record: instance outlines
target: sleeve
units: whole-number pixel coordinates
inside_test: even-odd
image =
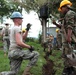
[[[71,28],[72,30],[74,23],[75,25],[75,14],[76,16],[75,12],[71,11],[73,12],[69,12],[66,17],[66,24],[68,25],[67,28]]]
[[[21,29],[19,27],[15,27],[15,31],[14,29],[15,33],[21,33]]]

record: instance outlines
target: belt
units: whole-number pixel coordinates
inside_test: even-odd
[[[17,49],[22,50],[22,48],[20,47],[10,47],[9,50],[13,50]]]

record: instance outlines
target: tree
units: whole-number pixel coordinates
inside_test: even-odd
[[[55,16],[55,17],[58,16],[58,12],[59,14],[58,10],[60,3],[62,0],[11,0],[12,2],[20,4],[18,5],[22,7],[28,12],[31,10],[33,10],[38,13],[39,13],[40,7],[42,7],[45,3],[49,8],[50,11],[51,9],[51,14]],[[73,7],[76,7],[76,0],[69,0],[73,3]],[[75,9],[75,11],[76,11],[76,10]]]
[[[16,10],[21,12],[23,10],[16,4],[15,6],[12,2],[11,4],[9,0],[0,0],[0,13],[1,23],[3,23],[3,17],[5,16],[9,17],[10,16],[12,12]]]
[[[5,1],[4,0],[0,0],[0,10],[1,22],[3,22],[2,16],[3,18],[3,16],[8,14],[9,7],[7,6]]]
[[[38,13],[39,13],[40,7],[44,5],[44,4],[48,5],[49,9],[50,7],[51,13],[52,14],[55,16],[58,12],[59,14],[58,10],[58,6],[59,8],[60,2],[63,0],[0,0],[0,6],[1,4],[0,10],[1,10],[0,14],[1,16],[11,14],[11,12],[13,12],[15,10],[22,12],[22,8],[23,8],[28,12],[31,10],[33,10]],[[76,7],[76,0],[69,0],[73,3],[73,7]],[[75,11],[76,11],[76,10],[75,9]]]

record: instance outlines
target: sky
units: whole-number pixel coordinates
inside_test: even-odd
[[[29,37],[34,37],[38,38],[39,33],[43,32],[42,31],[42,26],[38,16],[36,12],[32,11],[28,14],[24,11],[23,12],[23,18],[24,16],[23,23],[23,28],[25,28],[27,24],[27,23],[31,23],[32,24],[31,28],[29,32],[29,36],[28,34]],[[49,20],[49,27],[56,27],[56,26],[52,24],[51,20]]]
[[[40,21],[38,16],[36,12],[32,11],[29,13],[29,14],[24,11],[23,14],[23,19],[24,17],[23,21],[22,28],[26,28],[26,25],[29,23],[33,24],[32,25],[28,35],[30,37],[34,37],[38,38],[39,32],[43,31],[42,30],[41,22]]]

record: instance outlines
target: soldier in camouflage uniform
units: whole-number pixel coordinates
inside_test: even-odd
[[[23,60],[30,60],[27,66],[22,75],[31,75],[30,71],[31,67],[35,65],[38,59],[39,53],[35,51],[33,51],[34,49],[35,48],[31,46],[24,43],[23,40],[23,38],[24,40],[27,35],[31,25],[29,24],[27,24],[26,32],[23,34],[21,29],[20,28],[20,27],[22,23],[22,19],[23,19],[21,14],[18,12],[13,12],[12,17],[11,15],[11,19],[12,19],[14,23],[14,28],[13,26],[10,30],[10,46],[8,54],[8,57],[10,61],[10,70],[12,70],[7,72],[5,71],[6,72],[1,72],[0,75],[17,75],[19,71],[21,64]],[[29,50],[22,50],[22,48],[26,48]]]
[[[5,22],[5,26],[2,30],[1,33],[3,44],[3,46],[4,56],[6,56],[9,49],[10,42],[9,39],[10,30],[9,27],[10,24],[7,22]]]
[[[55,22],[53,23],[60,28],[61,28],[62,32],[62,45],[63,51],[64,65],[65,67],[63,71],[63,75],[68,75],[75,73],[74,72],[74,67],[76,67],[76,55],[73,51],[72,42],[76,43],[76,13],[75,12],[71,10],[71,7],[72,3],[68,0],[63,0],[60,4],[60,6],[58,10],[64,15],[63,19],[62,20],[62,25],[60,25]],[[68,69],[73,71],[69,72],[68,72],[66,71]],[[67,74],[65,73],[67,72]]]
[[[57,28],[56,30],[57,36],[56,34],[57,42],[57,47],[60,51],[62,44],[62,38],[61,34],[60,29]]]

